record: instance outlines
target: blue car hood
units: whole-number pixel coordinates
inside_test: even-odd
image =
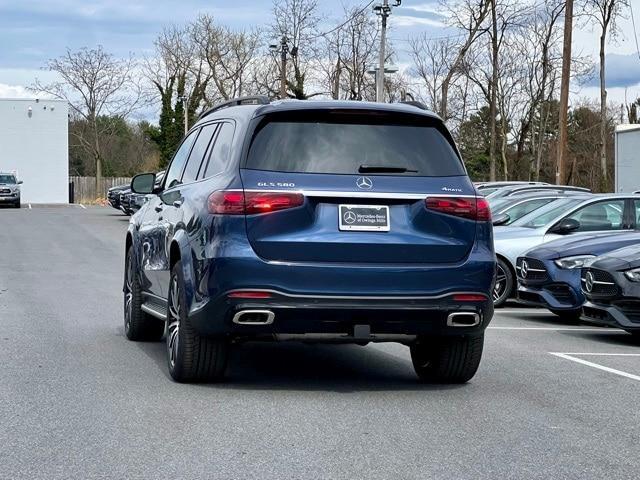
[[[565,257],[579,255],[594,255],[599,256],[618,249],[622,249],[627,250],[627,247],[640,251],[640,232],[615,233],[617,234],[606,233],[591,235],[586,238],[583,235],[571,236],[549,242],[540,247],[535,248],[527,252],[527,256],[543,260],[550,260]]]

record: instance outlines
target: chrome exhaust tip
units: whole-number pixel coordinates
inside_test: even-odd
[[[479,325],[481,320],[480,314],[476,312],[453,312],[448,315],[447,320],[447,326],[456,327],[473,327]]]
[[[273,323],[275,315],[272,311],[266,310],[243,310],[236,313],[232,319],[233,323],[240,325],[268,325]]]

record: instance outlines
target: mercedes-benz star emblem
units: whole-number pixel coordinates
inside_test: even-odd
[[[592,272],[587,272],[585,276],[585,290],[590,293],[592,292],[595,281],[594,274],[593,276]]]
[[[355,213],[351,211],[348,211],[344,213],[343,218],[344,222],[349,225],[355,223],[356,219],[356,217]]]
[[[372,180],[368,177],[360,177],[356,180],[356,184],[358,188],[368,190],[372,188],[373,186]]]
[[[526,278],[528,274],[528,270],[529,268],[528,264],[526,260],[523,260],[521,267],[521,274],[523,278]]]

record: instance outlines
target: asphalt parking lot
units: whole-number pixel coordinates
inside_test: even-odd
[[[122,321],[122,274],[127,217],[110,208],[72,206],[55,208],[34,206],[20,210],[0,209],[0,364],[0,479],[170,478],[443,478],[450,479],[543,478],[547,479],[638,478],[640,430],[640,344],[624,331],[564,324],[549,312],[511,306],[498,312],[487,332],[483,362],[475,379],[463,386],[425,386],[417,383],[406,346],[392,344],[361,346],[317,346],[297,344],[248,344],[232,353],[228,384],[179,386],[168,377],[163,343],[130,343],[124,337]]]

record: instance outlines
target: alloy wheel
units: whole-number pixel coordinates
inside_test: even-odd
[[[171,281],[168,302],[168,310],[169,316],[167,326],[167,335],[166,333],[167,349],[170,365],[173,369],[178,354],[179,340],[180,316],[180,301],[178,281],[176,276],[174,276]]]
[[[492,297],[494,303],[496,302],[503,296],[506,289],[507,276],[500,264],[497,264],[497,271],[496,282],[493,290]]]
[[[131,319],[133,314],[133,264],[130,254],[127,259],[125,275],[124,309],[125,323],[125,330],[129,331],[131,323]]]

